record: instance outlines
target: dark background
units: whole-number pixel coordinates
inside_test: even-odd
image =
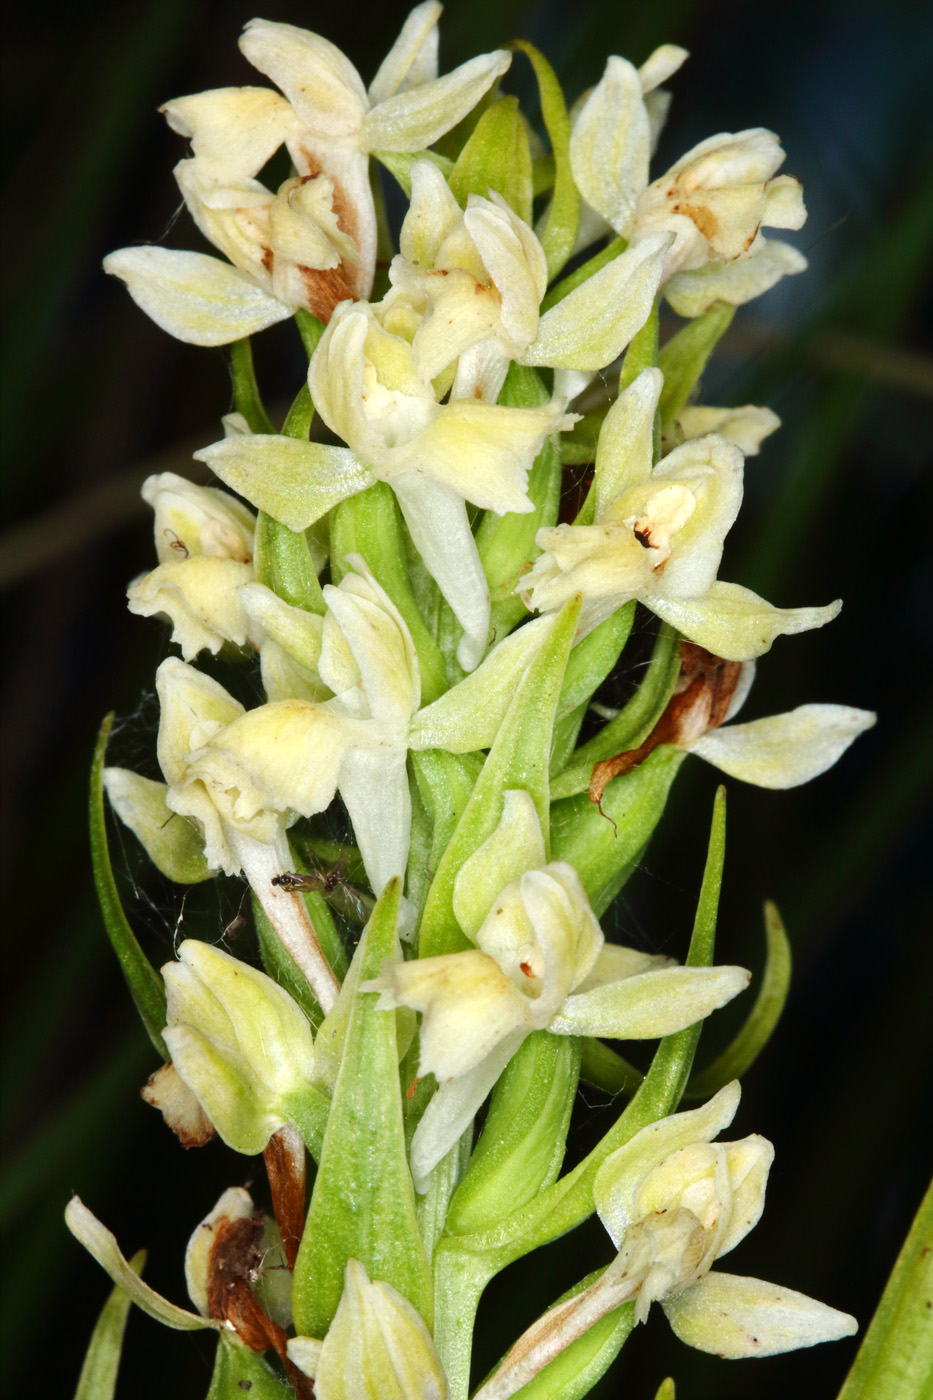
[[[642,61],[659,42],[681,42],[693,57],[671,84],[675,97],[656,172],[708,134],[762,124],[779,131],[811,217],[796,239],[812,269],[739,313],[704,387],[705,403],[768,402],[786,426],[747,467],[747,505],[728,542],[723,572],[784,606],[846,599],[842,617],[822,632],[780,641],[761,663],[747,718],[823,699],[878,709],[879,723],[828,776],[792,794],[768,794],[730,782],[729,850],[720,926],[720,958],[761,966],[761,898],[777,900],[794,946],[795,976],[784,1021],[747,1080],[734,1135],[762,1131],[778,1148],[765,1218],[728,1267],[798,1288],[868,1320],[930,1173],[933,949],[929,878],[931,555],[929,472],[933,362],[923,354],[923,317],[933,216],[928,70],[932,26],[919,3],[784,3],[464,3],[453,0],[442,21],[442,70],[518,35],[535,41],[555,64],[570,99],[599,78],[608,51]],[[154,111],[167,98],[226,84],[261,82],[235,48],[252,6],[208,0],[159,0],[61,11],[19,5],[8,12],[6,39],[4,408],[7,532],[0,543],[7,618],[2,736],[9,835],[4,836],[7,1160],[1,1179],[6,1379],[15,1393],[69,1395],[108,1281],[65,1232],[60,1213],[73,1189],[114,1229],[127,1253],[149,1246],[148,1280],[181,1303],[183,1243],[226,1185],[248,1181],[254,1165],[216,1145],[186,1156],[137,1093],[155,1063],[109,952],[91,888],[85,819],[86,774],[97,725],[107,709],[135,719],[118,734],[117,761],[151,766],[154,741],[153,667],[169,651],[164,630],[124,612],[124,585],[154,557],[138,484],[151,470],[191,471],[190,451],[214,439],[231,399],[225,353],[181,345],[156,328],[98,268],[105,252],[135,241],[198,247],[170,175],[184,148]],[[598,1393],[649,1397],[669,1372],[682,1400],[835,1395],[856,1348],[853,1341],[763,1362],[722,1364],[679,1345],[658,1313],[633,1339]],[[696,761],[685,766],[658,837],[620,906],[619,933],[639,945],[682,954],[699,881],[716,774]],[[604,1234],[568,1237],[490,1286],[478,1358],[486,1365],[562,1289],[608,1255]],[[133,1313],[120,1395],[201,1397],[208,1387],[211,1349],[202,1337],[167,1333]],[[408,9],[405,4],[310,6],[274,0],[261,13],[326,33],[370,79]],[[156,886],[129,842],[117,841],[132,909],[155,964],[170,957],[178,910],[169,887]],[[287,324],[259,337],[258,364],[272,400],[288,401],[302,377],[295,337]],[[186,904],[184,931],[212,938],[237,915],[242,890],[226,881],[218,903]],[[604,1122],[596,1094],[574,1119],[572,1151]],[[699,1055],[707,1059],[731,1028],[724,1012]],[[509,90],[532,93],[521,59]]]

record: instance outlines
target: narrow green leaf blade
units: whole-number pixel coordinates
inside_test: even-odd
[[[431,1276],[416,1217],[414,1194],[405,1148],[395,1013],[376,1010],[378,994],[366,993],[354,998],[307,1222],[295,1270],[292,1304],[298,1333],[322,1338],[334,1316],[342,1294],[346,1262],[353,1257],[363,1263],[371,1278],[386,1281],[408,1299],[430,1326],[432,1307]],[[357,949],[360,981],[377,976],[385,960],[399,957],[396,929],[400,883],[393,879],[382,893]]]
[[[933,1210],[933,1186],[931,1182],[895,1264],[874,1317],[837,1400],[927,1400],[933,1386]]]
[[[764,905],[764,919],[767,948],[766,962],[756,1000],[744,1024],[729,1046],[713,1061],[691,1077],[687,1091],[688,1098],[707,1099],[732,1080],[741,1077],[753,1063],[769,1039],[779,1020],[788,994],[792,963],[790,945],[778,910],[770,900]]]
[[[74,1400],[112,1400],[115,1393],[126,1325],[131,1305],[130,1298],[118,1284],[109,1295],[96,1323],[85,1356],[75,1393]],[[146,1250],[140,1250],[129,1261],[130,1266],[137,1275],[141,1275],[146,1259]]]
[[[533,67],[538,84],[542,115],[554,156],[554,185],[552,199],[546,214],[541,240],[546,255],[549,281],[556,276],[570,257],[576,241],[580,218],[580,197],[573,179],[569,157],[570,121],[562,89],[553,69],[538,49],[529,42],[518,40],[513,46],[526,55]]]
[[[104,719],[96,744],[91,773],[89,811],[90,844],[95,885],[107,933],[122,969],[137,1009],[152,1043],[163,1061],[170,1058],[162,1037],[162,1031],[166,1024],[166,1004],[163,983],[140,946],[124,912],[114,876],[109,853],[104,802],[103,771],[107,744],[113,721],[112,713]]]

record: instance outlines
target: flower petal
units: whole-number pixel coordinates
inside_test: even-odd
[[[611,261],[547,312],[540,321],[537,337],[521,358],[523,364],[591,371],[605,367],[617,357],[648,318],[658,289],[665,255],[671,241],[670,235],[664,233],[643,240]]]
[[[730,1359],[772,1355],[852,1335],[857,1331],[856,1319],[793,1290],[756,1279],[713,1272],[676,1297],[662,1300],[662,1306],[676,1335],[688,1345]]]
[[[619,1039],[649,1039],[674,1033],[706,1017],[746,988],[751,975],[740,967],[718,966],[709,968],[672,967],[648,971],[568,997],[549,1027],[553,1033],[607,1037]]]
[[[665,283],[664,294],[674,311],[683,317],[697,317],[719,299],[733,305],[741,305],[766,292],[785,275],[795,275],[807,269],[807,260],[797,249],[779,240],[767,240],[759,235],[749,252],[729,263],[711,261],[696,270],[678,272]]]
[[[226,438],[195,453],[195,458],[203,462],[225,483],[292,530],[302,531],[324,515],[335,505],[374,484],[374,475],[359,463],[349,449],[298,440],[273,434],[248,436]]]
[[[837,616],[842,605],[840,600],[825,606],[784,609],[776,608],[745,587],[717,580],[703,597],[673,599],[654,594],[643,600],[655,613],[690,639],[713,653],[728,660],[748,661],[766,653],[779,635],[791,635],[825,625]]]
[[[603,77],[584,103],[574,123],[570,141],[570,157],[574,180],[587,203],[607,220],[617,232],[624,233],[630,224],[638,200],[647,185],[650,150],[650,132],[639,73],[628,61],[617,56],[610,56]]]
[[[368,98],[357,70],[339,49],[321,36],[291,25],[259,19],[248,21],[239,43],[240,49],[252,65],[272,79],[289,100],[300,118],[314,133],[334,137],[351,135],[359,131],[369,106]]]
[[[393,875],[403,880],[408,859],[411,822],[411,802],[406,769],[407,749],[404,744],[394,750],[386,746],[350,749],[344,757],[339,778],[341,796],[348,811],[370,885],[377,897]]]
[[[441,1085],[430,1102],[413,1136],[410,1162],[416,1190],[422,1193],[427,1190],[429,1175],[467,1128],[504,1069],[523,1041],[527,1032],[523,1030],[507,1036],[497,1044],[475,1068]]]
[[[479,100],[511,64],[511,55],[502,49],[473,58],[445,76],[398,92],[375,106],[365,118],[361,137],[362,148],[369,151],[414,152],[428,147],[470,112]]]
[[[234,183],[257,174],[298,125],[294,111],[281,95],[267,88],[231,87],[207,91],[167,102],[160,108],[172,130],[190,139],[193,151],[204,173],[219,183]]]
[[[178,644],[186,661],[190,661],[204,648],[216,654],[227,641],[243,647],[251,638],[250,621],[238,593],[240,586],[251,583],[254,575],[252,566],[233,559],[202,555],[161,564],[154,570],[133,581],[126,590],[129,612],[141,616],[166,615],[173,624],[172,641]]]
[[[747,405],[742,407],[722,409],[689,404],[681,410],[676,421],[685,438],[690,439],[713,433],[719,434],[742,451],[745,456],[758,454],[762,441],[780,427],[780,420],[774,412],[766,407]]]
[[[146,1313],[164,1325],[179,1330],[197,1330],[205,1328],[219,1328],[225,1324],[197,1315],[170,1303],[141,1280],[121,1253],[115,1237],[88,1209],[77,1196],[73,1196],[66,1207],[65,1221],[72,1234],[87,1249],[121,1289]]]
[[[710,1142],[731,1123],[737,1109],[741,1093],[738,1081],[731,1081],[701,1108],[667,1116],[639,1131],[625,1144],[610,1155],[599,1169],[594,1181],[595,1204],[601,1220],[618,1249],[627,1228],[637,1219],[635,1200],[640,1185],[647,1173],[680,1148],[702,1142]]]
[[[392,484],[413,541],[425,565],[465,632],[457,648],[457,659],[464,670],[473,671],[485,651],[489,632],[490,610],[489,590],[462,496],[445,483],[417,473],[408,473]]]
[[[369,88],[369,98],[374,107],[394,94],[435,80],[438,75],[438,34],[437,23],[444,7],[436,0],[425,0],[409,13],[395,42],[383,61]]]
[[[834,704],[808,704],[784,714],[712,731],[690,746],[690,750],[732,777],[767,788],[786,789],[808,782],[833,766],[858,735],[874,725],[876,717],[872,712]]]
[[[642,371],[632,383],[620,394],[606,416],[598,437],[595,467],[596,519],[601,520],[610,504],[627,489],[650,477],[653,463],[653,435],[654,419],[663,385],[663,376],[659,368],[649,367]]]
[[[217,258],[199,253],[145,246],[118,250],[104,258],[104,270],[124,281],[135,303],[163,329],[184,342],[204,346],[223,345],[253,334],[292,315],[293,310],[255,285],[244,273]]]

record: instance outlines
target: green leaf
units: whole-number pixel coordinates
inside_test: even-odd
[[[572,761],[552,783],[551,792],[553,801],[588,791],[593,768],[598,762],[639,747],[653,730],[668,704],[680,672],[679,634],[664,623],[660,630],[646,676],[626,706],[595,735],[593,739],[576,751]]]
[[[666,435],[670,426],[687,403],[704,370],[714,348],[731,323],[736,308],[722,302],[717,302],[701,315],[687,324],[664,345],[659,353],[658,364],[664,375],[664,383],[659,404],[662,432]]]
[[[877,1309],[851,1369],[838,1396],[838,1400],[928,1400],[933,1381],[933,1188],[931,1182],[895,1264]]]
[[[242,413],[252,433],[272,433],[274,429],[261,397],[255,375],[251,339],[247,338],[231,343],[231,374],[234,406],[237,412]]]
[[[554,192],[546,214],[541,240],[546,254],[549,280],[556,276],[572,254],[578,233],[580,216],[580,197],[571,172],[569,151],[570,123],[563,92],[553,69],[537,48],[528,42],[519,40],[511,46],[524,53],[532,64],[538,84],[542,115],[554,156]]]
[[[294,1391],[278,1378],[260,1353],[255,1352],[237,1340],[229,1339],[221,1334],[218,1338],[218,1344],[210,1387],[205,1400],[242,1400],[246,1393],[250,1400],[294,1400]]]
[[[592,695],[612,671],[629,637],[635,614],[635,603],[624,604],[571,649],[561,689],[558,713],[565,714],[591,699]]]
[[[579,613],[579,599],[573,599],[554,620],[553,628],[521,679],[472,794],[435,874],[427,899],[420,933],[419,952],[422,957],[464,950],[470,946],[453,913],[453,884],[464,862],[491,834],[502,816],[504,791],[522,788],[531,794],[541,821],[546,847],[548,842],[549,785],[548,772],[552,733],[557,704]]]
[[[675,1384],[672,1378],[668,1377],[661,1384],[656,1393],[655,1400],[676,1400]]]
[[[532,167],[527,128],[516,97],[504,97],[495,102],[483,113],[459,155],[448,177],[448,183],[459,204],[465,208],[470,193],[486,197],[490,189],[502,196],[513,210],[528,224],[532,220]]]
[[[576,1039],[537,1031],[526,1038],[494,1088],[482,1135],[448,1209],[446,1228],[453,1235],[480,1231],[520,1209],[557,1178],[562,1164],[579,1071],[579,1051]]]
[[[98,1318],[87,1349],[73,1400],[112,1400],[115,1393],[126,1325],[131,1305],[130,1298],[118,1284],[110,1294]],[[129,1261],[130,1266],[137,1275],[141,1275],[146,1259],[146,1250],[140,1250]]]
[[[566,860],[577,870],[594,911],[600,917],[634,871],[663,813],[669,791],[685,755],[679,750],[666,747],[658,749],[630,773],[612,780],[603,794],[601,808],[591,801],[587,793],[555,802],[551,811],[552,853],[554,859]]]
[[[626,249],[627,241],[621,238],[615,238],[580,267],[565,277],[550,290],[542,301],[540,310],[542,315],[561,301],[574,290],[605,266]]]
[[[379,482],[364,491],[340,503],[334,510],[331,521],[331,558],[332,581],[337,585],[350,568],[345,559],[348,554],[358,553],[363,556],[376,578],[404,618],[416,647],[421,675],[423,706],[431,703],[448,688],[443,658],[415,600],[405,563],[405,547],[402,517],[394,494],[385,483]]]
[[[107,744],[113,721],[112,712],[104,720],[97,740],[91,771],[89,817],[91,854],[96,891],[108,936],[119,961],[138,1012],[155,1049],[164,1062],[170,1058],[161,1033],[166,1024],[166,1004],[163,983],[141,948],[123,910],[109,855],[103,792],[103,771]]]
[[[757,997],[743,1026],[731,1043],[715,1060],[692,1076],[687,1091],[688,1098],[708,1098],[733,1079],[741,1078],[763,1049],[777,1024],[786,1001],[791,973],[791,950],[779,912],[771,900],[764,904],[764,919],[767,949],[766,962]]]
[[[342,1294],[346,1262],[351,1258],[361,1261],[372,1279],[384,1280],[406,1297],[430,1326],[432,1310],[431,1276],[415,1213],[414,1191],[406,1158],[395,1013],[376,1010],[378,993],[355,995],[306,1225],[295,1270],[292,1303],[297,1332],[321,1338],[333,1319]],[[384,960],[399,958],[396,928],[400,890],[397,878],[388,883],[363,934],[354,960],[361,980],[378,976]]]
[[[492,622],[499,642],[528,612],[514,590],[522,575],[541,552],[535,544],[535,536],[539,528],[557,524],[561,484],[561,465],[559,439],[553,434],[546,440],[529,473],[528,494],[536,509],[526,514],[510,512],[501,517],[492,511],[485,512],[476,534],[477,547],[489,586],[492,603]],[[512,363],[498,401],[502,405],[523,408],[537,407],[547,402],[550,396],[538,371]]]

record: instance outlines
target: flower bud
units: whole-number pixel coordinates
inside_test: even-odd
[[[312,1075],[313,1045],[310,1026],[293,999],[265,974],[205,943],[188,939],[180,948],[180,961],[162,968],[166,987],[168,1022],[164,1036],[179,1074],[193,1091],[224,1141],[235,1150],[252,1155],[263,1151],[273,1133],[290,1119],[288,1099],[305,1091]]]
[[[371,1282],[363,1265],[352,1258],[346,1265],[344,1292],[334,1320],[328,1331],[315,1366],[315,1393],[319,1400],[447,1400],[449,1389],[443,1368],[428,1329],[412,1305],[390,1285],[382,1281]],[[289,1347],[290,1356],[297,1361],[301,1349]]]

